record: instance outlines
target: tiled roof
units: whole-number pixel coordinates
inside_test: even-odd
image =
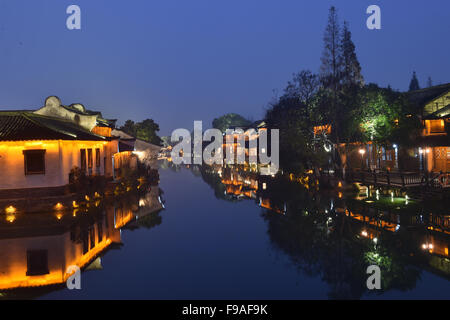
[[[94,134],[71,122],[66,120],[36,114],[31,112],[13,111],[0,112],[0,141],[42,140],[77,140],[100,141],[104,141],[108,140],[107,138]]]
[[[441,119],[450,117],[450,104],[424,117],[424,119]]]
[[[420,107],[422,107],[427,103],[436,98],[449,91],[450,89],[450,83],[446,83],[448,84],[439,85],[435,86],[414,91],[408,92],[406,94],[409,100],[416,105]]]

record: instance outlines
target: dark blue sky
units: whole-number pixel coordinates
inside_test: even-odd
[[[318,72],[323,45],[322,39],[330,5],[336,5],[341,22],[348,19],[366,81],[406,91],[413,70],[417,71],[420,83],[423,87],[429,75],[436,84],[450,82],[449,42],[450,20],[450,0],[397,0],[393,1],[363,0],[269,0],[164,0],[156,1],[50,0],[46,1],[0,0],[0,109],[40,108],[46,95],[58,95],[66,105],[77,101],[92,109],[102,111],[105,117],[118,118],[120,123],[127,119],[140,120],[151,117],[161,124],[162,134],[170,134],[171,130],[178,127],[193,128],[193,120],[202,120],[209,125],[213,118],[227,112],[236,112],[256,120],[262,117],[275,89],[281,92],[292,73],[305,68]],[[82,30],[69,31],[66,27],[66,8],[71,4],[80,5],[82,12]],[[382,30],[371,31],[366,28],[366,8],[371,4],[378,4],[382,11]]]

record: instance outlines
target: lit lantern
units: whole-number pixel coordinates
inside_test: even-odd
[[[53,207],[57,210],[61,210],[65,207],[60,203],[58,203]]]
[[[6,213],[8,214],[12,214],[16,213],[17,210],[16,209],[14,206],[11,205],[5,209]]]

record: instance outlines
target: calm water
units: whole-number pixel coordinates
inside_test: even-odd
[[[295,189],[281,190],[274,181],[267,180],[255,182],[248,177],[226,172],[202,172],[183,168],[178,170],[160,169],[160,187],[165,206],[165,210],[128,218],[126,210],[113,209],[115,227],[122,221],[124,226],[116,234],[105,226],[102,232],[122,243],[106,249],[96,261],[96,268],[90,267],[82,273],[82,290],[69,290],[59,285],[45,292],[33,294],[44,299],[316,299],[341,298],[427,298],[450,299],[450,272],[448,256],[449,235],[442,232],[430,233],[425,225],[417,222],[417,217],[402,219],[401,226],[389,232],[390,225],[374,226],[360,222],[357,215],[352,218],[339,213],[338,207],[343,205],[331,196],[318,197]],[[381,293],[369,293],[365,288],[365,270],[371,259],[377,259],[382,265],[383,284],[389,288]],[[423,241],[434,242],[433,252],[429,253],[420,247]],[[361,237],[361,231],[367,229],[368,237]],[[37,241],[59,241],[40,237]],[[154,193],[149,202],[157,201]],[[403,220],[412,225],[404,228]],[[374,236],[379,240],[376,246],[373,241]]]

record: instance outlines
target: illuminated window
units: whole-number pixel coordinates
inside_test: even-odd
[[[41,174],[45,174],[45,150],[25,150],[23,151],[24,157],[24,161],[25,175]]]
[[[92,149],[87,149],[88,155],[88,167],[89,175],[92,175],[93,161],[93,154]]]
[[[88,149],[87,152],[88,150],[88,168],[92,168],[93,166],[93,156],[92,149]]]
[[[49,273],[48,266],[48,254],[47,250],[28,250],[27,253],[27,273],[25,273],[29,276],[32,276],[48,274]]]
[[[95,155],[96,163],[96,167],[99,168],[100,166],[100,149],[98,148],[95,149],[96,157]]]
[[[85,171],[87,166],[86,163],[86,149],[80,149],[80,155],[81,165],[81,169],[84,173]]]

